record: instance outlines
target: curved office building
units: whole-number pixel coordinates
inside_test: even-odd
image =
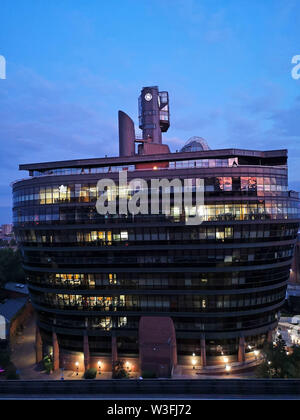
[[[234,149],[212,150],[200,146],[172,154],[157,133],[153,137],[148,134],[141,140],[120,136],[129,146],[119,148],[127,151],[126,156],[22,165],[20,169],[29,171],[29,178],[13,184],[15,232],[22,251],[32,302],[37,313],[38,325],[37,343],[43,343],[44,351],[50,346],[58,358],[73,362],[79,353],[84,354],[85,368],[94,357],[139,357],[139,324],[141,317],[170,317],[174,323],[179,364],[193,354],[202,355],[202,365],[220,355],[232,355],[242,362],[250,348],[260,348],[276,328],[280,309],[284,301],[299,223],[298,206],[298,194],[288,190],[286,150],[256,151]],[[195,191],[196,179],[204,179],[205,199],[202,209],[203,222],[199,224],[187,224],[187,215],[193,213],[186,205],[180,210],[171,191],[170,211],[166,214],[120,214],[120,197],[130,199],[139,188],[136,181],[125,187],[118,184],[119,172],[126,171],[128,181],[138,178],[149,182],[154,179],[187,179],[191,191]],[[141,99],[141,117],[150,115],[149,110],[143,111],[156,96],[159,109],[151,115],[160,117],[165,125],[168,117],[168,104],[156,87],[143,88]],[[101,194],[96,182],[107,177],[117,185],[107,191],[107,200],[116,203],[117,214],[98,214],[95,203]],[[147,121],[146,130],[156,129],[158,124]],[[140,143],[135,154],[135,142]]]

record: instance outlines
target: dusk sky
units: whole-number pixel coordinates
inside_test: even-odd
[[[204,137],[212,149],[233,147],[263,150],[289,148],[290,188],[300,190],[299,164],[300,148],[300,81],[292,78],[292,57],[300,54],[300,0],[294,0],[32,0],[0,0],[0,53],[7,61],[6,80],[0,80],[0,224],[11,222],[11,182],[28,175],[17,170],[19,164],[47,161],[118,155],[117,111],[121,109],[128,113],[137,124],[137,98],[143,86],[156,85],[170,93],[171,127],[163,139],[175,152],[193,135]]]

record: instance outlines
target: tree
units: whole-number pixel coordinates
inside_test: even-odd
[[[4,286],[4,284],[11,281],[18,282],[24,282],[25,278],[25,275],[22,267],[21,256],[19,251],[15,251],[9,248],[0,249],[0,286]]]
[[[263,351],[264,357],[264,361],[257,369],[256,373],[259,378],[300,378],[300,347],[294,346],[292,350],[289,354],[286,349],[286,344],[280,335],[275,343],[271,343],[266,345]]]
[[[122,361],[116,361],[113,368],[113,371],[112,375],[113,379],[122,379],[129,378],[129,373],[124,366],[124,362]]]
[[[293,378],[300,378],[300,347],[298,346],[293,346],[291,355],[289,356],[290,360],[293,365]]]
[[[10,244],[8,245],[12,247],[17,245],[17,243],[15,239],[13,238],[12,238],[9,243]]]
[[[2,270],[1,265],[0,267],[0,289],[6,282],[6,278]]]
[[[53,361],[51,356],[50,355],[46,355],[43,360],[43,364],[47,374],[50,374],[53,370]]]

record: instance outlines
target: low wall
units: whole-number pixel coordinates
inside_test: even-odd
[[[224,358],[225,356],[228,360],[229,361],[225,363],[235,363],[239,360],[238,359],[237,355],[226,355],[222,356],[207,356],[207,366],[220,366],[225,365]],[[178,356],[178,364],[185,367],[186,368],[192,368],[192,360],[195,359],[196,361],[196,366],[201,366],[201,357],[198,355],[194,356],[190,355],[192,356]],[[247,352],[246,354],[245,352],[245,357],[246,361],[253,360],[255,359],[255,356],[253,352]]]
[[[144,380],[98,380],[58,381],[0,381],[0,396],[5,394],[16,395],[65,395],[70,394],[74,395],[93,394],[149,394],[170,395],[170,394],[227,395],[300,395],[300,380],[280,379],[225,379],[181,380],[158,380],[146,379]]]
[[[84,372],[84,358],[83,353],[79,352],[64,352],[62,349],[60,352],[60,368],[64,367],[64,369],[69,370],[76,372],[77,370],[76,362],[78,362],[78,372]],[[90,355],[90,368],[94,368],[98,369],[98,362],[101,361],[101,372],[112,372],[112,358],[107,356],[95,355]],[[139,371],[139,359],[131,357],[123,357],[121,356],[117,359],[125,362],[123,363],[129,362],[128,368],[131,372],[135,372]]]

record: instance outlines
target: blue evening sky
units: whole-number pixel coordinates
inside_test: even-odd
[[[0,54],[7,59],[7,79],[0,82],[0,224],[11,221],[11,182],[27,175],[18,171],[18,164],[66,159],[112,156],[118,154],[117,111],[121,109],[130,114],[137,124],[137,98],[143,86],[156,85],[170,93],[171,127],[164,139],[175,152],[190,136],[197,135],[204,137],[212,148],[237,147],[241,148],[268,149],[289,148],[290,187],[300,190],[300,181],[298,164],[300,155],[300,81],[291,77],[292,57],[300,53],[300,0],[52,0],[0,0]]]

